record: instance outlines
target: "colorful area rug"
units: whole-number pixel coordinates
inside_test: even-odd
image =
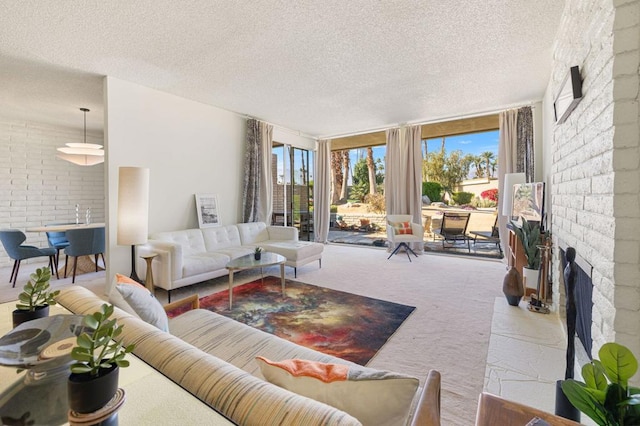
[[[280,277],[269,276],[264,278],[264,283],[259,280],[235,287],[233,295],[233,309],[229,311],[228,290],[200,298],[200,307],[225,316],[306,347],[362,365],[366,365],[415,309],[413,307],[343,292],[286,279],[286,297],[282,297]],[[174,310],[169,313],[170,317],[178,315],[182,311]]]

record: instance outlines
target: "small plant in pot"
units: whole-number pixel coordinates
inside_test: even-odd
[[[49,306],[56,304],[55,297],[61,292],[58,290],[51,292],[49,290],[50,284],[51,272],[48,267],[35,269],[37,270],[30,275],[30,279],[23,289],[23,292],[19,294],[18,302],[16,308],[13,312],[13,328],[17,327],[21,323],[35,319],[46,317],[49,315]]]
[[[263,250],[261,247],[256,247],[254,251],[254,258],[255,260],[259,260],[261,259],[261,255]]]
[[[99,311],[84,317],[83,325],[90,329],[90,333],[84,332],[77,337],[77,345],[72,349],[71,356],[74,361],[70,366],[71,372],[68,381],[68,397],[70,409],[77,413],[91,413],[105,406],[115,396],[118,386],[119,367],[126,367],[130,364],[125,358],[126,354],[133,351],[135,345],[123,346],[121,341],[116,340],[121,333],[123,326],[117,324],[116,319],[110,318],[114,311],[113,305],[103,304]]]
[[[640,388],[629,387],[628,380],[637,373],[638,365],[637,360],[631,351],[624,346],[616,343],[605,343],[599,351],[600,360],[595,359],[583,366],[582,373],[585,383],[570,379],[562,381],[562,390],[572,404],[578,409],[594,420],[598,425],[605,426],[640,425]]]
[[[521,242],[527,262],[527,266],[523,269],[523,276],[525,279],[525,287],[536,287],[537,283],[538,269],[540,268],[541,256],[540,249],[537,247],[542,244],[540,226],[536,223],[528,222],[525,218],[522,218],[522,226],[520,227],[513,225],[512,229]],[[534,283],[529,282],[534,280]]]

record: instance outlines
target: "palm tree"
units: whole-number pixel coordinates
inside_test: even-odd
[[[486,165],[486,176],[484,177],[491,178],[491,163],[494,158],[495,157],[493,152],[489,151],[484,151],[480,156],[485,163]]]
[[[337,204],[340,199],[340,195],[342,190],[343,181],[342,166],[342,156],[340,151],[331,151],[331,166],[332,188],[332,198],[331,204]]]
[[[347,191],[348,183],[350,168],[350,164],[349,151],[344,149],[341,153],[342,157],[343,179],[343,183],[340,194],[340,199],[343,200],[347,198]]]
[[[369,194],[376,194],[376,169],[373,157],[373,152],[372,147],[367,147],[367,154],[366,161],[368,169],[369,187]]]

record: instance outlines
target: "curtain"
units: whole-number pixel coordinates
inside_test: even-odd
[[[498,156],[500,163],[498,170],[498,177],[499,185],[498,192],[499,196],[498,201],[498,221],[500,241],[504,253],[508,253],[508,232],[507,227],[508,217],[502,215],[502,205],[504,198],[502,195],[505,194],[504,181],[505,174],[517,172],[517,110],[500,111],[499,118],[499,152]],[[508,256],[504,256],[503,261],[508,261]]]
[[[535,182],[534,171],[534,152],[533,129],[533,123],[532,110],[530,106],[519,108],[517,114],[517,167],[516,171],[525,173],[527,182]]]
[[[245,174],[243,190],[243,200],[242,219],[244,223],[261,221],[271,224],[272,200],[273,196],[271,172],[271,157],[273,126],[254,119],[248,119],[245,158]]]
[[[331,186],[331,168],[330,164],[331,158],[331,153],[330,148],[331,144],[331,140],[318,140],[318,148],[315,157],[315,172],[313,193],[314,201],[314,210],[313,214],[315,238],[315,242],[327,243],[330,224]]]
[[[422,184],[422,155],[420,142],[421,138],[421,126],[409,126],[402,129],[390,129],[386,131],[387,141],[385,168],[385,198],[387,214],[411,214],[414,222],[422,225],[422,204],[421,200]],[[412,249],[421,251],[425,248],[418,243],[413,243]]]

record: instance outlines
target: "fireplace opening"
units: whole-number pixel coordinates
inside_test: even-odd
[[[593,343],[591,332],[593,301],[592,300],[593,287],[592,278],[592,266],[577,253],[575,262],[577,267],[576,282],[574,291],[576,307],[576,333],[589,359],[592,359],[591,352]],[[565,253],[565,249],[560,248],[560,256],[563,272],[567,264]],[[564,286],[564,278],[561,273],[561,281]]]

